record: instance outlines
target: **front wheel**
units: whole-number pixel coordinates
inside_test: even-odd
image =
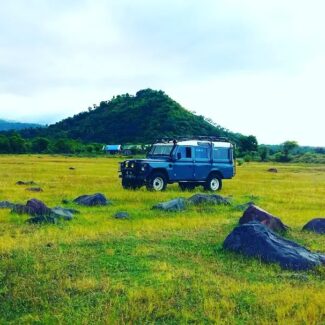
[[[213,174],[209,176],[204,186],[205,190],[210,191],[217,191],[221,190],[222,186],[222,180],[218,175],[214,174]]]
[[[155,173],[150,176],[146,185],[147,189],[151,191],[164,191],[166,188],[167,184],[167,180],[165,175],[161,173]]]

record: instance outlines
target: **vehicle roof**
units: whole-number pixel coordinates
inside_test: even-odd
[[[208,144],[212,143],[210,141],[194,140],[186,140],[188,141],[183,141],[177,142],[177,145],[192,146],[199,146],[203,144]],[[216,147],[223,147],[228,148],[234,146],[229,142],[222,142],[214,141],[212,142],[215,148]],[[171,142],[167,142],[169,143],[157,143],[154,145],[170,145],[174,144]]]

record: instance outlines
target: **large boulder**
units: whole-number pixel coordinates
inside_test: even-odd
[[[80,196],[73,200],[73,202],[78,203],[76,204],[87,206],[91,206],[106,205],[110,204],[110,201],[104,195],[100,193],[95,193],[97,194],[89,195],[84,195]]]
[[[302,246],[295,243],[295,242],[287,240],[274,233],[263,224],[256,222],[252,222],[236,227],[228,236],[223,243],[223,247],[228,250],[243,254],[250,257],[256,257],[267,263],[278,263],[283,269],[300,270],[307,270],[325,264],[325,255],[311,252]]]
[[[225,205],[229,205],[231,204],[229,199],[226,198],[219,195],[213,194],[205,194],[199,193],[190,197],[187,201],[192,204],[196,205],[205,204]]]
[[[265,225],[270,229],[274,231],[279,232],[286,231],[289,227],[284,224],[283,223],[279,218],[272,215],[266,211],[257,206],[253,204],[251,204],[245,211],[243,215],[239,220],[240,225],[241,224],[245,224],[252,221],[257,221]]]
[[[303,230],[306,230],[318,233],[319,234],[325,234],[325,218],[317,218],[310,220],[307,224],[303,226]]]
[[[158,204],[153,206],[152,209],[155,209],[165,211],[181,211],[186,209],[186,204],[184,199],[182,198],[177,198],[166,202],[158,203]]]

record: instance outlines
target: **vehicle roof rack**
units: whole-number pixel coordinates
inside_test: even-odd
[[[185,136],[183,137],[163,137],[156,140],[155,143],[176,143],[182,141],[188,141],[193,140],[215,142],[213,141],[226,142],[230,142],[230,140],[225,137],[211,136]]]

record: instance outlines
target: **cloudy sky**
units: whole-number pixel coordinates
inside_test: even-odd
[[[260,143],[280,143],[286,140],[296,140],[302,145],[325,146],[325,18],[325,2],[320,0],[271,0],[172,0],[74,0],[60,1],[50,0],[8,1],[0,0],[0,118],[32,122],[51,123],[85,110],[90,106],[118,94],[128,93],[133,94],[140,89],[146,88],[161,89],[186,108],[213,119],[217,123],[233,131],[256,135]]]

